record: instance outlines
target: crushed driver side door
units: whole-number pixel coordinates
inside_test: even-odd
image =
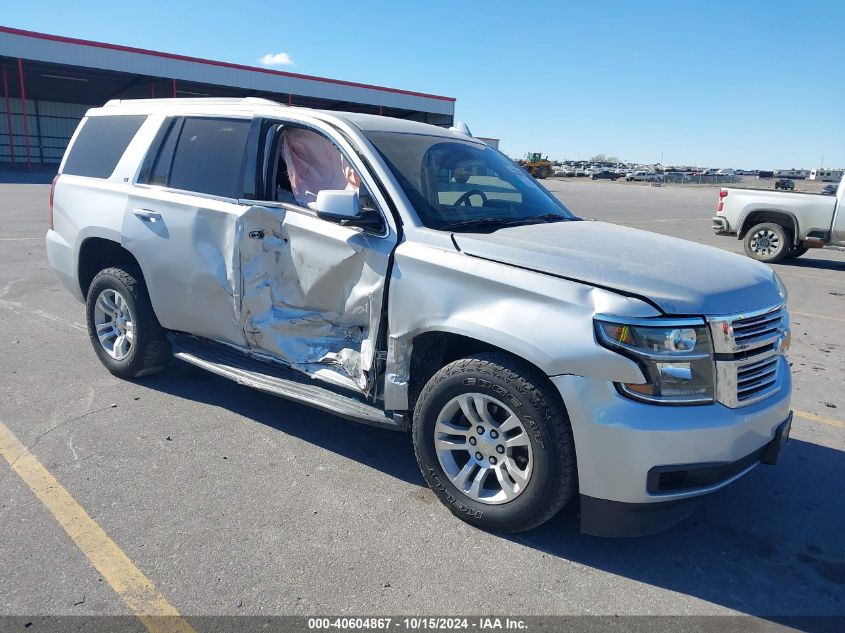
[[[247,343],[253,353],[271,357],[321,380],[367,393],[372,387],[376,347],[390,255],[397,241],[392,231],[380,236],[320,219],[311,210],[275,203],[248,208],[238,220],[237,235],[241,277],[241,323]]]

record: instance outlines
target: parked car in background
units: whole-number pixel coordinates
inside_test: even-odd
[[[824,195],[836,195],[838,187],[836,184],[829,184],[825,185],[821,192]]]
[[[656,173],[642,170],[638,170],[626,175],[625,180],[628,181],[654,181],[657,177]]]
[[[775,182],[775,189],[787,190],[794,191],[794,180],[787,178],[781,178]]]
[[[785,355],[790,329],[784,286],[769,267],[723,250],[613,224],[582,221],[505,155],[464,133],[398,118],[287,107],[264,99],[177,99],[113,101],[87,112],[71,140],[51,189],[47,255],[59,281],[83,303],[92,350],[110,373],[129,380],[164,370],[172,356],[227,379],[350,419],[412,434],[417,462],[430,489],[455,516],[479,528],[505,532],[531,530],[578,496],[582,531],[608,536],[655,533],[690,515],[699,498],[729,485],[760,463],[774,464],[790,432],[791,373]],[[352,461],[342,492],[344,503],[360,504]],[[418,527],[430,519],[396,510],[388,520]],[[295,410],[282,427],[324,425]],[[359,432],[349,432],[345,441],[361,452],[373,448]],[[120,389],[98,375],[90,377],[91,390]],[[320,432],[344,434],[343,426],[331,423]]]
[[[606,179],[614,181],[621,176],[617,173],[609,170],[600,170],[590,174],[590,179],[593,180]]]
[[[834,200],[825,195],[806,193],[788,193],[759,189],[721,188],[715,215],[712,219],[714,231],[721,234],[736,234],[738,238],[743,240],[745,251],[748,256],[763,262],[772,263],[801,256],[810,248],[830,247],[840,249],[845,246],[845,209],[842,204],[845,180],[839,184]]]

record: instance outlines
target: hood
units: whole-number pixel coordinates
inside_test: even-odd
[[[783,302],[772,270],[766,265],[743,256],[688,241],[612,224],[587,221],[571,221],[501,228],[491,234],[455,233],[453,237],[458,248],[466,254],[562,277],[648,299],[667,314],[678,315],[724,314],[750,311]]]

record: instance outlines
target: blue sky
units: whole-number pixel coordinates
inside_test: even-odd
[[[600,152],[632,161],[692,164],[741,168],[816,168],[824,155],[824,166],[845,166],[845,86],[843,82],[845,2],[743,1],[647,2],[462,2],[431,0],[424,2],[213,2],[209,0],[150,1],[122,6],[113,2],[6,2],[0,20],[3,25],[254,65],[265,55],[279,55],[276,68],[457,97],[456,115],[478,135],[502,138],[501,149],[512,156],[540,150],[555,158],[587,158]]]

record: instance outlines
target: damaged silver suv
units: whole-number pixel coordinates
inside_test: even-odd
[[[95,352],[109,371],[127,380],[163,370],[173,356],[231,380],[357,421],[412,432],[417,459],[428,486],[456,516],[485,529],[509,532],[531,529],[547,520],[578,494],[583,532],[611,536],[654,533],[687,516],[700,496],[726,486],[761,463],[774,463],[790,429],[789,322],[782,283],[766,265],[719,250],[621,226],[582,221],[506,156],[459,131],[394,118],[286,107],[266,100],[248,98],[111,102],[88,112],[71,141],[53,186],[47,256],[63,285],[86,305],[89,333]]]

